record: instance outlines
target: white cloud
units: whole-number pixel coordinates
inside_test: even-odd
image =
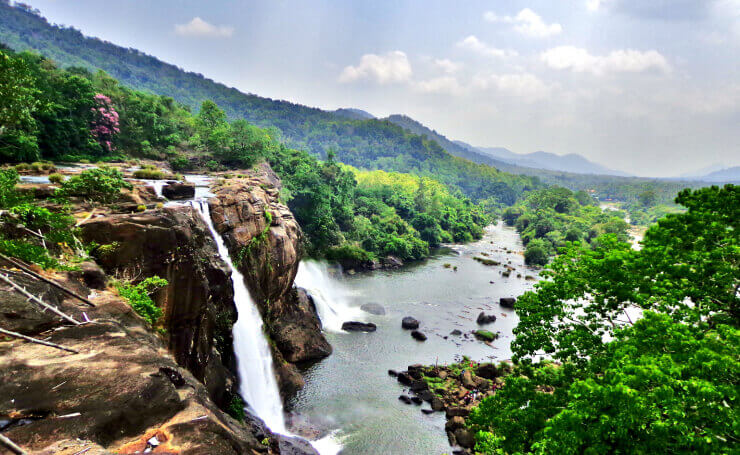
[[[434,64],[444,72],[449,74],[457,72],[462,66],[462,64],[452,61],[448,59],[435,59]]]
[[[591,12],[597,11],[601,8],[602,4],[606,3],[606,0],[586,0],[586,7],[588,11],[593,11]]]
[[[597,75],[614,72],[641,72],[649,70],[656,70],[664,72],[670,72],[671,68],[666,58],[655,50],[641,51],[629,49],[623,50],[615,50],[604,56],[592,55],[585,49],[572,46],[559,46],[540,53],[540,59],[549,67],[560,70],[570,70],[574,72],[587,72]]]
[[[341,73],[339,77],[339,82],[346,83],[364,79],[371,80],[380,84],[396,83],[409,81],[412,75],[412,69],[407,56],[403,51],[392,51],[382,55],[370,54],[366,54],[362,56],[357,66],[346,66]]]
[[[175,25],[175,33],[182,36],[203,37],[232,37],[234,30],[234,28],[230,26],[217,26],[209,23],[198,17],[194,17],[191,21],[186,24],[179,24]]]
[[[514,56],[518,55],[516,51],[496,48],[488,45],[479,40],[476,36],[471,35],[457,43],[458,47],[470,50],[484,56],[501,58]]]
[[[453,76],[443,76],[416,83],[415,88],[422,93],[437,93],[455,95],[461,94],[463,90],[457,79]]]
[[[532,10],[528,8],[524,8],[515,16],[499,16],[493,12],[489,11],[484,13],[484,19],[489,22],[496,23],[505,23],[514,24],[514,29],[518,32],[524,35],[537,38],[544,38],[562,33],[562,26],[558,23],[546,24],[540,16]]]
[[[479,89],[493,89],[502,94],[520,98],[527,102],[533,102],[549,96],[552,88],[534,75],[530,73],[513,73],[511,74],[480,74],[475,76],[472,82],[472,86]]]

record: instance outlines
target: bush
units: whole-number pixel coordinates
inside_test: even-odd
[[[61,184],[64,180],[64,176],[61,174],[57,173],[53,173],[48,176],[49,180],[50,183],[55,184]]]
[[[62,184],[62,187],[57,191],[57,195],[62,196],[80,196],[92,201],[107,203],[115,199],[123,188],[132,189],[131,184],[125,181],[122,174],[119,170],[112,168],[102,167],[84,171],[78,175],[72,177]]]
[[[128,300],[134,311],[145,319],[153,326],[163,313],[161,309],[157,307],[151,297],[154,292],[168,285],[168,281],[157,276],[153,276],[146,279],[136,285],[126,284],[118,284],[116,287],[120,296]]]
[[[60,264],[54,257],[50,256],[46,249],[39,245],[32,244],[28,242],[20,240],[11,240],[0,238],[0,253],[12,257],[17,258],[30,263],[34,263],[45,269],[52,269],[59,268]]]
[[[16,205],[22,201],[22,197],[15,188],[16,185],[19,181],[19,177],[17,171],[12,168],[0,171],[0,208],[7,208]]]
[[[162,180],[170,177],[166,173],[160,170],[156,169],[147,168],[143,168],[133,172],[133,176],[138,179]]]
[[[177,155],[169,159],[169,163],[173,170],[177,171],[188,170],[191,166],[190,161],[186,157]]]
[[[541,239],[534,239],[528,244],[524,254],[525,264],[530,265],[536,265],[543,266],[548,263],[548,256],[547,249],[544,243]]]

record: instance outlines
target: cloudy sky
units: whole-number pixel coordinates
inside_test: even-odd
[[[714,164],[740,165],[740,0],[565,0],[561,1],[313,0],[213,0],[207,1],[149,0],[25,0],[53,22],[73,26],[87,34],[138,49],[246,92],[323,108],[358,107],[379,116],[403,112],[449,137],[480,146],[503,146],[520,153],[543,150],[559,154],[577,153],[610,167],[638,175],[671,176]]]

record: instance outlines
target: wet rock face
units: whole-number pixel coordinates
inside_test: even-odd
[[[75,354],[15,339],[0,338],[0,420],[11,422],[2,433],[28,452],[48,454],[67,453],[142,453],[153,440],[158,446],[157,452],[225,454],[244,453],[281,454],[282,439],[270,432],[259,419],[248,414],[242,424],[224,413],[210,400],[208,389],[188,371],[177,364],[158,336],[135,315],[128,304],[109,291],[99,291],[92,300],[97,306],[91,308],[72,298],[63,296],[47,284],[34,283],[18,274],[15,279],[75,318],[85,311],[93,322],[78,326],[66,326],[27,303],[22,323],[12,328],[24,330],[27,335],[43,339],[77,350]],[[6,314],[19,309],[14,290],[0,284],[0,309]],[[91,292],[71,274],[54,277],[67,287],[85,295]],[[298,441],[290,453],[315,454],[313,450]],[[29,321],[44,321],[34,325]]]
[[[195,185],[191,183],[177,182],[172,182],[162,187],[162,195],[166,198],[172,200],[179,200],[192,199],[195,195]]]
[[[124,279],[140,280],[155,275],[168,280],[168,286],[156,294],[155,299],[164,312],[163,322],[169,348],[179,364],[192,372],[198,380],[204,381],[218,404],[224,406],[228,404],[233,383],[234,360],[231,330],[236,318],[236,310],[233,301],[233,291],[228,270],[218,255],[214,241],[199,214],[188,205],[149,211],[143,213],[114,215],[92,219],[82,225],[82,237],[87,242],[95,242],[100,246],[95,253],[98,262],[109,275]]]
[[[234,262],[244,276],[251,294],[259,308],[269,335],[274,342],[274,362],[280,388],[284,396],[288,396],[303,385],[303,380],[293,364],[325,357],[331,353],[331,348],[321,331],[321,325],[312,301],[304,292],[294,290],[293,285],[301,255],[301,232],[297,222],[288,208],[279,201],[279,181],[269,167],[263,165],[245,178],[226,180],[223,184],[212,189],[215,196],[209,202],[211,215],[216,229],[222,236]]]

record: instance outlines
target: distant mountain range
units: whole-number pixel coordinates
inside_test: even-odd
[[[736,166],[718,170],[702,175],[691,177],[693,179],[705,182],[720,183],[740,183],[740,166]]]
[[[404,115],[391,115],[385,119],[419,135],[424,135],[440,144],[445,150],[454,155],[468,159],[472,161],[497,167],[508,172],[517,172],[517,169],[510,166],[585,174],[620,176],[629,176],[629,174],[607,168],[576,154],[560,155],[541,151],[525,154],[518,154],[501,147],[476,147],[461,141],[452,141],[443,135]]]
[[[353,120],[364,120],[375,119],[376,117],[369,113],[360,109],[352,108],[340,108],[333,111],[334,114]]]

